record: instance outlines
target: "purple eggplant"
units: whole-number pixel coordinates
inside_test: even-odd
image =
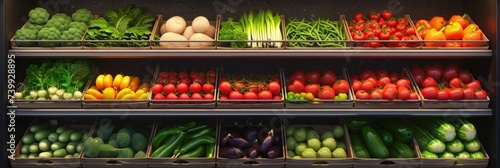
[[[251,142],[257,139],[257,130],[254,128],[250,128],[246,130],[244,134],[244,136],[247,140]]]
[[[227,144],[228,144],[229,140],[230,139],[226,136],[225,136],[221,138],[220,145],[223,146]]]
[[[226,136],[228,139],[229,144],[235,147],[237,147],[241,149],[245,149],[250,147],[252,144],[248,141],[243,138],[236,136],[231,135],[233,134],[229,134]]]
[[[258,133],[257,137],[259,141],[259,142],[263,142],[264,140],[267,136],[270,130],[270,129],[266,127],[263,127],[259,129],[257,135]]]
[[[241,158],[243,156],[242,152],[239,148],[235,147],[225,147],[220,150],[219,154],[221,157],[233,159],[237,158]]]
[[[282,141],[281,136],[275,134],[274,137],[274,144],[279,145],[283,142]]]
[[[257,157],[258,156],[260,147],[259,148],[260,144],[259,146],[257,139],[256,141],[255,139],[252,145],[248,150],[247,155],[248,153],[248,157],[253,159]]]
[[[274,132],[272,128],[267,134],[266,136],[261,143],[260,151],[263,153],[267,153],[268,150],[273,146],[274,138]]]
[[[282,156],[281,152],[282,152],[278,146],[273,146],[275,147],[271,147],[267,152],[267,157],[270,159],[277,158],[275,157]]]

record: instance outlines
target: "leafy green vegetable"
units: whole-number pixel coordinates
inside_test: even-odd
[[[17,40],[36,40],[37,36],[35,31],[31,29],[26,28],[22,28],[18,30],[17,30],[15,34]],[[16,42],[16,45],[21,46],[32,46],[33,44],[33,42]]]
[[[239,22],[235,22],[232,18],[228,18],[228,20],[221,23],[221,28],[219,34],[219,39],[222,40],[248,40],[247,34],[244,31],[242,26]],[[223,46],[235,48],[244,48],[248,47],[246,43],[247,42],[239,42],[233,41],[235,42],[221,42],[221,46]]]
[[[152,33],[151,31],[155,20],[154,16],[152,14],[143,12],[143,9],[134,5],[129,5],[121,7],[117,10],[109,10],[105,12],[104,16],[95,20],[90,21],[89,29],[87,33],[86,39],[89,40],[149,40]],[[89,42],[85,45],[97,47],[111,46],[124,47],[145,47],[150,44],[147,42],[134,42],[130,43],[116,42]]]

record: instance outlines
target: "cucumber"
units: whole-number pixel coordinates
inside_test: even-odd
[[[66,148],[65,148],[68,154],[74,154],[76,151],[77,145],[80,143],[78,142],[69,142],[67,146],[66,144]]]
[[[45,123],[36,124],[32,125],[29,130],[30,130],[31,133],[36,133],[40,131],[44,130],[50,127],[51,126],[47,123],[49,122],[43,122]]]
[[[67,126],[61,126],[57,128],[56,131],[57,134],[61,134],[65,131],[69,129]]]
[[[38,144],[39,150],[43,152],[48,151],[52,150],[51,149],[51,143],[46,139],[41,140]]]
[[[65,143],[70,141],[70,135],[74,132],[75,132],[74,130],[70,129],[69,129],[65,131],[59,135],[58,140],[60,142],[61,142]],[[61,157],[63,157],[62,155]]]
[[[354,156],[358,158],[369,158],[371,157],[369,152],[367,151],[363,141],[359,135],[355,134],[349,134],[350,138],[354,153]]]
[[[378,129],[376,130],[377,132],[380,136],[384,144],[387,146],[391,145],[394,141],[392,134],[387,130],[385,129]]]
[[[58,141],[59,134],[56,132],[52,132],[54,133],[50,133],[47,139],[50,140],[48,141],[53,143]]]
[[[21,154],[29,154],[30,153],[29,148],[30,145],[23,145],[21,148]]]
[[[55,142],[51,144],[51,150],[54,151],[58,150],[59,149],[65,149],[66,145],[66,143],[59,142]]]
[[[366,144],[370,144],[366,146],[371,156],[373,156],[377,158],[388,158],[389,156],[389,151],[376,131],[370,126],[366,125],[361,128],[361,137],[365,143]]]
[[[349,132],[358,133],[361,131],[362,126],[369,125],[371,124],[371,120],[367,118],[357,117],[351,117],[346,120],[346,126]]]
[[[70,137],[70,141],[74,142],[82,140],[81,139],[82,135],[83,135],[81,131],[78,131],[71,133]]]
[[[398,140],[405,143],[409,143],[414,137],[414,133],[415,131],[413,128],[413,126],[405,122],[398,120],[394,120],[382,119],[377,122],[382,126],[382,127],[388,130],[392,133],[394,140]]]
[[[22,138],[22,140],[23,144],[27,145],[31,144],[35,142],[34,135],[35,134],[29,133],[27,134],[25,134]]]
[[[44,139],[47,139],[49,135],[55,131],[55,129],[44,129],[46,130],[42,130],[35,133],[34,136],[35,141],[40,141]]]
[[[410,158],[414,157],[414,153],[412,149],[406,144],[402,142],[398,141],[395,141],[391,144],[393,145],[388,146],[390,153],[391,157],[400,158]]]
[[[454,126],[450,123],[446,122],[442,119],[438,118],[424,118],[420,119],[416,119],[415,122],[420,128],[424,129],[430,133],[435,137],[440,140],[444,142],[449,142],[455,139],[456,135],[456,131]]]
[[[52,152],[47,152],[49,151],[45,152],[41,152],[38,156],[40,158],[51,158],[53,156]]]
[[[64,149],[59,149],[53,152],[53,157],[63,157],[67,155],[67,151]]]

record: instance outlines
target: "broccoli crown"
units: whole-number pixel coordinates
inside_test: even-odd
[[[76,28],[69,28],[69,29],[63,32],[60,38],[62,40],[81,40],[84,34],[82,31]],[[80,45],[80,42],[75,42],[71,41],[73,42],[62,42],[61,45],[64,46],[76,46]]]
[[[39,31],[44,28],[44,25],[33,24],[33,23],[28,22],[25,28],[28,29],[32,30],[36,33],[34,34],[38,34]]]
[[[70,21],[64,19],[60,17],[54,17],[56,18],[51,18],[47,23],[45,26],[46,27],[52,27],[56,28],[61,32],[67,30],[68,30]]]
[[[50,15],[46,9],[39,7],[38,7],[31,10],[28,15],[29,19],[30,22],[36,24],[46,24],[50,17]]]
[[[33,30],[25,28],[20,28],[22,29],[17,30],[15,34],[16,39],[19,40],[35,40],[37,39],[37,35],[36,34]],[[16,45],[19,46],[33,46],[33,42],[16,42]]]
[[[87,25],[85,23],[76,21],[72,21],[74,22],[70,22],[69,25],[70,30],[71,28],[75,28],[81,31],[81,32],[85,32],[87,28]]]
[[[61,36],[61,35],[60,31],[56,28],[52,27],[47,27],[42,29],[41,29],[37,35],[37,39],[40,40],[59,40]],[[40,45],[46,47],[52,47],[59,46],[60,44],[60,42],[40,42]]]
[[[64,13],[57,13],[53,15],[52,18],[53,19],[54,18],[58,18],[59,17],[64,19],[68,21],[69,22],[73,21],[72,20],[72,18],[66,14]]]
[[[75,21],[79,21],[84,23],[89,24],[89,22],[93,19],[93,15],[91,11],[87,9],[83,8],[79,9],[72,14],[72,19]]]

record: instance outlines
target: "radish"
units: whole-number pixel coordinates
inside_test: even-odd
[[[37,94],[39,98],[40,97],[46,97],[47,95],[47,91],[45,90],[38,90]]]
[[[30,91],[30,92],[29,96],[34,99],[36,99],[38,97],[38,93],[35,91]]]
[[[55,94],[57,90],[57,88],[53,86],[53,87],[48,88],[48,93],[51,94]]]
[[[81,99],[83,95],[82,94],[80,91],[75,91],[73,95],[74,98],[77,99]]]
[[[58,95],[53,95],[49,98],[52,100],[60,100],[60,99]]]
[[[74,96],[70,93],[64,93],[63,95],[63,99],[68,100],[69,100]]]
[[[56,91],[56,95],[60,96],[61,98],[65,92],[65,90],[63,89],[59,89]]]
[[[15,92],[13,96],[17,99],[22,99],[23,96],[21,92],[16,92],[16,94]]]

